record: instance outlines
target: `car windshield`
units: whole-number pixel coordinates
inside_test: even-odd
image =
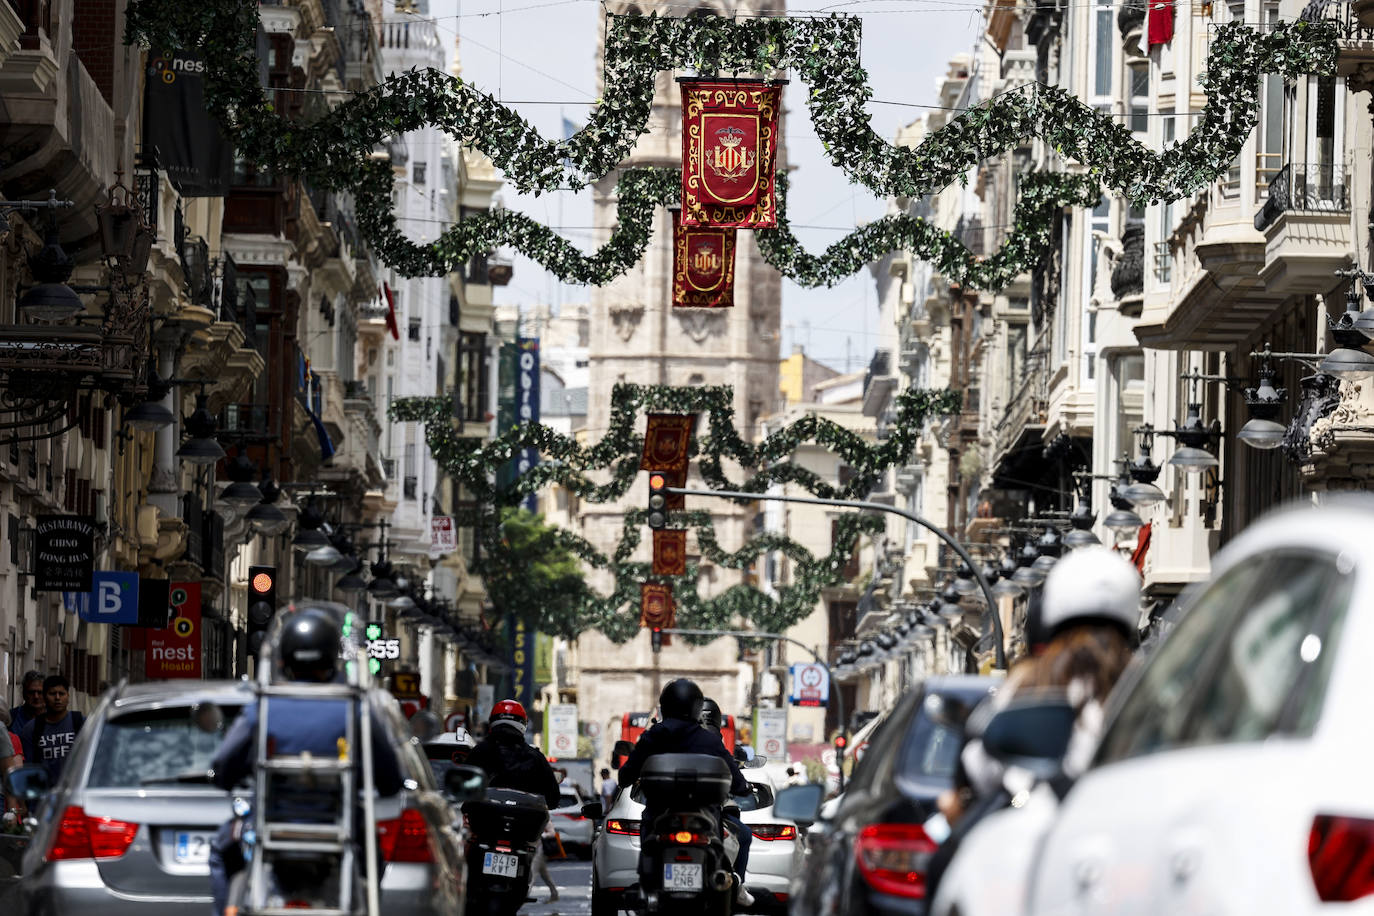
[[[562,808],[576,806],[580,804],[580,800],[576,794],[565,792],[560,795],[558,807]]]
[[[91,788],[126,788],[165,784],[209,784],[208,771],[225,731],[242,707],[219,705],[222,721],[206,720],[198,724],[193,706],[179,706],[136,711],[110,718],[103,723],[87,784]]]

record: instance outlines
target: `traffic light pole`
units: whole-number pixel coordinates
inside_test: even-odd
[[[673,494],[747,500],[763,500],[833,506],[894,514],[925,528],[950,546],[970,569],[985,598],[991,617],[995,642],[994,663],[996,669],[1006,670],[1005,640],[997,601],[979,567],[963,547],[945,530],[913,513],[886,504],[866,501],[844,500],[725,490],[711,490],[665,487],[663,491]]]
[[[782,634],[740,630],[718,630],[666,628],[660,631],[665,634],[676,635],[711,636],[722,637],[731,636],[743,638],[784,641],[797,646],[812,655],[814,662],[826,670],[828,680],[832,687],[830,695],[834,697],[839,721],[840,735],[844,736],[846,732],[845,712],[842,692],[832,676],[830,667],[821,657],[818,651],[791,637]],[[839,791],[843,793],[844,785],[843,761],[837,758]]]

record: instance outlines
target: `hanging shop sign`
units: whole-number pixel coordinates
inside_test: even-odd
[[[691,227],[682,225],[680,211],[673,210],[674,265],[673,300],[674,307],[728,308],[734,305],[733,294],[735,261],[736,230],[730,228],[697,226]]]
[[[776,160],[778,117],[781,106],[781,88],[758,81],[725,80],[684,80],[681,84],[683,114],[682,225],[751,228],[773,228],[777,222],[774,174]]]
[[[93,517],[73,515],[41,515],[36,517],[34,540],[34,591],[91,592],[93,583],[96,525]]]
[[[145,655],[145,674],[148,679],[171,678],[198,678],[202,677],[201,599],[201,582],[175,582],[165,590],[151,587],[140,589],[140,601],[145,600],[144,596],[159,593],[164,597],[164,605],[170,605],[174,616],[166,628],[148,631]],[[167,584],[165,580],[145,580],[144,585],[149,587],[155,581]]]

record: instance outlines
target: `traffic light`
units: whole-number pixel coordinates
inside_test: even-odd
[[[843,760],[847,744],[847,737],[843,734],[837,734],[834,739],[834,746],[837,765]]]
[[[249,657],[257,659],[268,628],[276,611],[276,593],[277,571],[275,566],[250,566],[248,573],[249,586],[247,644]]]
[[[667,494],[665,490],[667,483],[665,476],[660,473],[652,473],[649,478],[649,490],[647,520],[648,527],[655,530],[662,529],[667,525]]]
[[[661,652],[663,636],[662,627],[653,627],[651,630],[651,645],[652,651],[656,654]]]

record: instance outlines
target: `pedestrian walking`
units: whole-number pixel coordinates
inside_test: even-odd
[[[20,736],[26,761],[46,766],[53,784],[59,779],[69,753],[84,722],[84,714],[68,710],[70,683],[62,674],[53,674],[44,679],[43,684],[45,709],[44,713],[24,726]]]
[[[786,782],[786,786],[794,786],[807,784],[807,777],[794,766],[788,766],[786,773],[787,777]]]
[[[608,768],[601,768],[600,774],[601,779],[600,792],[603,814],[609,812],[614,802],[619,787]]]
[[[18,735],[11,730],[12,719],[10,711],[0,706],[0,725],[4,726],[3,732],[0,732],[0,774],[21,766],[24,761],[22,743]]]
[[[23,702],[10,710],[11,723],[9,727],[13,732],[18,733],[31,721],[44,713],[45,708],[44,693],[44,675],[34,669],[24,673],[22,681]]]

